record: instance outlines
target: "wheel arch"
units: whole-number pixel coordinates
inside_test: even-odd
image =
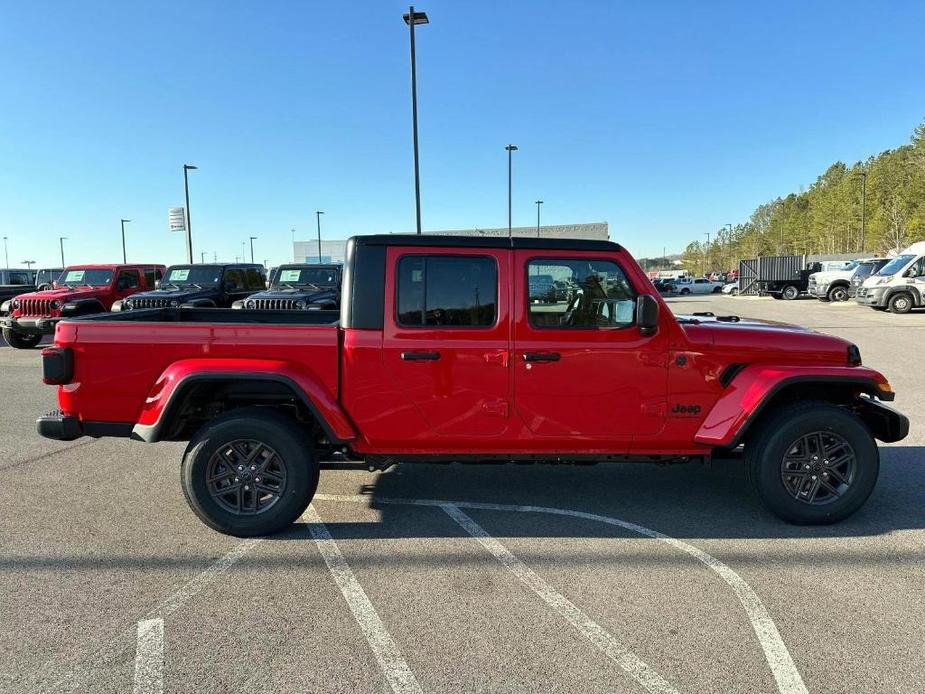
[[[891,299],[898,294],[907,293],[911,295],[916,305],[922,305],[921,294],[916,286],[910,285],[903,285],[894,288],[890,288],[885,295],[884,300],[885,305],[888,304]]]
[[[824,367],[821,373],[788,373],[783,369],[758,369],[751,367],[742,371],[710,410],[695,436],[695,441],[719,448],[735,448],[772,412],[784,403],[814,400],[853,408],[870,429],[875,437],[883,441],[901,440],[908,431],[908,421],[904,416],[872,399],[873,395],[882,399],[892,399],[892,393],[880,388],[886,381],[877,371],[863,367]]]
[[[293,374],[269,371],[207,371],[186,374],[174,381],[165,379],[171,385],[163,386],[166,393],[160,392],[147,399],[155,404],[133,427],[132,438],[150,442],[169,439],[185,440],[186,424],[202,418],[211,419],[216,406],[221,413],[250,406],[264,406],[276,409],[288,408],[293,416],[307,425],[314,423],[332,444],[347,444],[356,437],[352,425],[340,409],[336,401],[317,392],[308,392]],[[197,407],[202,417],[196,418],[189,413]]]

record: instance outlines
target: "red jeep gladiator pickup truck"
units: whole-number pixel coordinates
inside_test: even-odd
[[[9,315],[0,318],[3,336],[7,343],[14,348],[34,348],[41,340],[43,335],[53,334],[58,321],[65,317],[71,317],[109,311],[114,302],[137,292],[154,288],[156,280],[162,276],[166,266],[140,264],[118,265],[97,265],[68,266],[60,275],[51,289],[19,295],[10,304]]]
[[[314,495],[319,477],[318,459],[336,449],[381,468],[396,462],[459,461],[701,461],[742,448],[757,492],[769,509],[791,523],[828,523],[847,517],[865,503],[879,474],[877,440],[895,442],[908,434],[908,419],[879,402],[894,398],[887,379],[863,365],[857,348],[845,340],[792,326],[709,315],[674,317],[632,257],[617,243],[550,239],[385,235],[352,238],[348,243],[341,313],[193,308],[161,308],[92,316],[59,322],[54,346],[43,350],[44,382],[57,385],[60,410],[38,419],[38,432],[52,439],[119,435],[145,441],[189,440],[181,468],[182,487],[193,511],[211,528],[240,537],[272,533],[296,521]]]

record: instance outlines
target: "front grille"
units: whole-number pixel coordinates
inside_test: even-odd
[[[268,298],[255,298],[247,301],[245,305],[248,308],[263,310],[297,310],[296,302],[301,300],[292,299]],[[249,305],[253,302],[253,308]]]
[[[51,300],[45,299],[19,299],[19,309],[22,316],[51,316]]]
[[[170,306],[170,299],[156,298],[136,298],[130,299],[133,309],[162,308]]]
[[[815,289],[817,283],[815,278],[811,276],[808,281],[808,291],[811,292]]]

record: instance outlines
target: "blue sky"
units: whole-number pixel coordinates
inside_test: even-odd
[[[612,237],[642,256],[674,251],[727,223],[743,221],[757,204],[811,183],[831,161],[852,161],[906,142],[914,126],[925,118],[925,2],[792,2],[481,2],[421,0],[432,22],[417,33],[423,222],[425,230],[506,225],[506,143],[515,142],[514,224],[535,224],[535,199],[543,198],[543,223],[609,221]],[[291,256],[291,227],[304,239],[314,234],[314,209],[322,209],[324,238],[345,238],[351,234],[414,230],[407,30],[400,17],[408,6],[386,0],[351,2],[90,2],[5,3],[0,13],[0,225],[9,239],[11,265],[27,257],[45,265],[58,262],[57,237],[65,236],[67,262],[120,261],[119,218],[128,217],[128,259],[169,263],[185,261],[182,235],[167,232],[167,207],[183,205],[182,163],[199,165],[190,178],[195,251],[233,260],[247,236],[256,235],[256,260],[283,261]]]

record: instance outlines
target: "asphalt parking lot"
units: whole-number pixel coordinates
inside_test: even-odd
[[[359,469],[324,470],[318,496],[301,524],[279,537],[242,541],[210,531],[189,512],[177,482],[183,444],[96,440],[57,443],[38,438],[33,420],[55,406],[54,389],[41,384],[38,351],[0,350],[0,692],[200,692],[922,692],[925,688],[925,378],[918,358],[925,335],[925,313],[894,316],[847,304],[711,296],[670,299],[675,312],[708,311],[800,323],[854,340],[866,363],[885,372],[898,394],[894,405],[911,418],[911,435],[901,443],[882,447],[881,481],[865,508],[835,527],[804,528],[785,525],[761,508],[737,465],[691,466],[403,465],[378,474]]]

